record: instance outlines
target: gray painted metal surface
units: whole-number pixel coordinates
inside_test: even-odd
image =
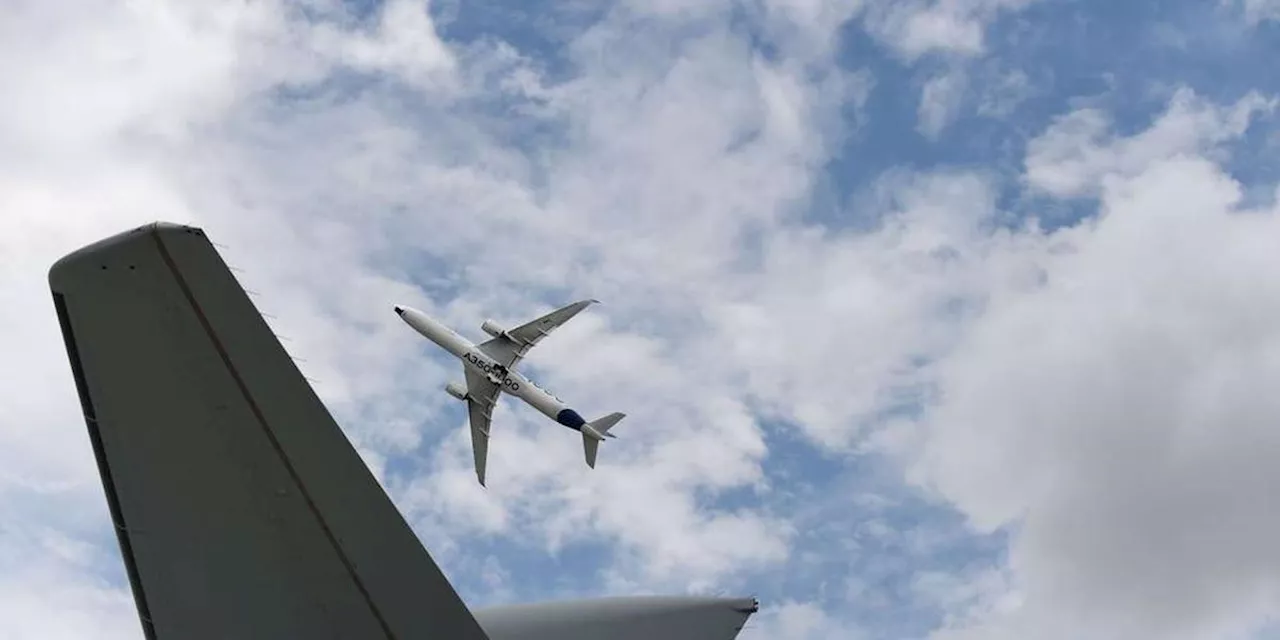
[[[61,259],[50,271],[50,283],[60,308],[95,440],[100,441],[99,467],[109,476],[122,539],[148,636],[164,639],[335,638],[434,638],[485,639],[484,633],[330,416],[201,230],[159,224],[113,237]]]
[[[476,616],[492,640],[562,640],[577,639],[626,640],[733,640],[759,604],[752,598],[655,597],[628,597],[496,607],[477,611]]]
[[[288,638],[327,639],[592,640],[731,640],[757,606],[752,599],[678,598],[618,598],[493,608],[472,615],[343,434],[201,230],[159,222],[114,236],[64,257],[51,268],[49,280],[102,481],[146,638],[169,640]]]

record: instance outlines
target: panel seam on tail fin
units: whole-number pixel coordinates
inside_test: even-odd
[[[396,636],[385,619],[329,526],[268,423],[266,418],[231,359],[227,351],[181,273],[158,232],[153,231],[152,235],[160,254],[219,356],[280,460],[302,496],[356,587],[364,599],[387,638],[395,640]]]
[[[139,573],[129,534],[102,439],[96,413],[84,373],[82,362],[71,324],[64,294],[54,291],[53,296],[56,310],[85,421],[89,432],[90,441],[108,504],[109,512],[116,530],[118,543],[121,549],[127,575],[135,600],[145,638],[155,640],[157,635]]]

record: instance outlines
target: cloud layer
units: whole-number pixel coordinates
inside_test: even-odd
[[[544,21],[487,15],[465,3],[388,2],[370,7],[314,1],[96,4],[71,9],[20,1],[0,29],[0,79],[13,97],[0,103],[0,352],[6,353],[0,438],[0,605],[6,637],[137,637],[135,621],[43,280],[49,263],[85,242],[155,218],[204,225],[431,550],[473,604],[654,590],[760,594],[767,605],[742,638],[1239,638],[1276,616],[1280,508],[1270,496],[1278,451],[1269,383],[1280,371],[1276,182],[1260,163],[1242,178],[1240,163],[1274,147],[1276,88],[1264,81],[1235,93],[1176,77],[1155,81],[1141,115],[1066,81],[1071,43],[1040,41],[1041,58],[1019,59],[1035,29],[1009,23],[1066,10],[1028,1],[625,3],[598,12],[559,7]],[[619,409],[629,414],[593,472],[582,467],[578,441],[513,401],[497,409],[487,491],[474,484],[462,409],[439,389],[460,372],[389,313],[392,303],[417,305],[476,338],[483,318],[518,323],[569,299],[591,296],[606,301],[559,331],[527,360],[528,372],[590,417]],[[1262,3],[1218,18],[1248,17],[1252,37],[1268,38]]]

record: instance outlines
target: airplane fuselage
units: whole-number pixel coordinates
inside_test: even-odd
[[[462,361],[466,368],[500,385],[502,391],[518,398],[558,423],[574,430],[580,430],[585,421],[581,416],[562,401],[518,372],[509,370],[479,349],[477,345],[463,337],[442,323],[419,311],[404,307],[397,307],[396,312],[402,319],[419,333]]]

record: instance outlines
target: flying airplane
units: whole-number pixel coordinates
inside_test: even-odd
[[[607,437],[615,437],[609,430],[626,415],[616,412],[589,422],[558,398],[512,369],[537,343],[597,300],[583,300],[572,303],[534,320],[509,330],[491,320],[485,320],[480,328],[492,338],[477,345],[422,312],[407,306],[394,306],[395,313],[416,331],[462,361],[466,384],[449,382],[444,390],[453,397],[467,402],[476,474],[481,485],[485,485],[485,469],[493,408],[502,392],[510,393],[565,427],[581,432],[586,463],[594,469],[599,443]]]
[[[74,385],[144,639],[193,640],[304,638],[499,640],[733,640],[760,605],[751,597],[651,596],[603,597],[471,609],[457,592],[309,384],[201,228],[159,222],[111,236],[65,256],[50,268],[49,283]]]

